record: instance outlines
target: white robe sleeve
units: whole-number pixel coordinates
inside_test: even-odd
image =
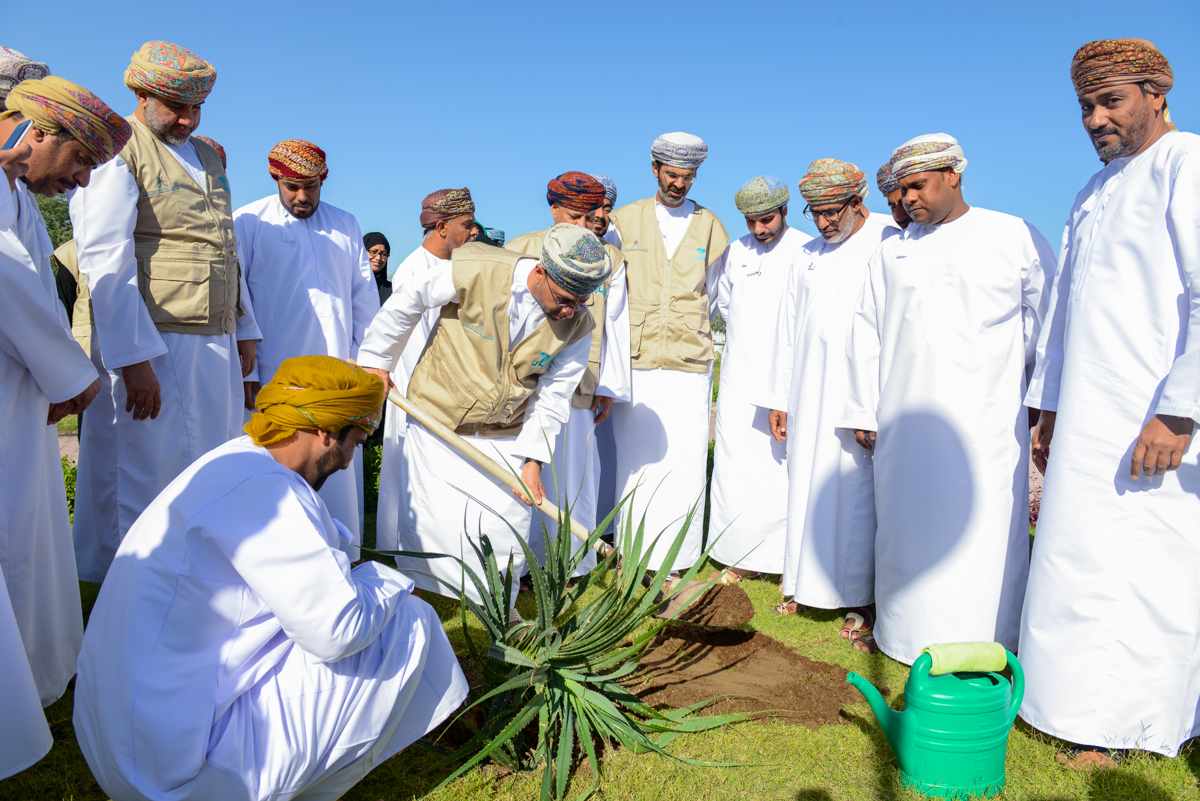
[[[1024,403],[1029,408],[1057,412],[1058,398],[1064,361],[1064,342],[1067,308],[1071,292],[1070,223],[1064,229],[1056,274],[1051,278],[1046,315],[1037,341],[1035,366],[1029,384]]]
[[[366,330],[380,309],[379,294],[366,250],[360,228],[356,220],[348,234],[351,239],[350,261],[354,266],[351,289],[352,323],[352,340],[350,348],[350,359],[355,361],[364,339]]]
[[[0,234],[0,276],[5,290],[0,293],[0,350],[25,367],[51,403],[57,403],[73,398],[81,393],[97,379],[98,375],[90,360],[63,325],[59,315],[62,303],[47,293],[37,269],[13,230],[2,230]]]
[[[393,292],[368,327],[358,353],[358,362],[361,366],[392,371],[399,359],[414,329],[420,322],[426,311],[439,308],[456,300],[457,292],[453,282],[452,264],[448,263],[417,274],[410,275],[393,287]]]
[[[622,262],[614,271],[605,303],[605,326],[602,335],[599,380],[595,394],[611,397],[618,402],[630,402],[632,397],[632,387],[630,345],[630,332],[625,262]]]
[[[167,349],[154,324],[139,290],[133,235],[137,215],[138,187],[125,162],[119,156],[93,170],[89,185],[74,192],[70,202],[70,209],[74,236],[78,249],[79,271],[87,278],[95,321],[96,335],[105,367],[111,370],[145,361],[165,353]]]
[[[377,638],[413,585],[410,580],[378,563],[369,563],[350,573],[347,558],[332,548],[294,490],[274,475],[264,475],[242,482],[226,497],[227,503],[214,504],[191,522],[201,535],[214,541],[251,590],[268,606],[289,639],[320,662],[332,662],[359,652]],[[230,509],[238,509],[237,525],[230,528]]]
[[[1188,417],[1200,423],[1200,164],[1194,148],[1182,161],[1172,183],[1172,189],[1167,211],[1167,226],[1173,242],[1179,269],[1184,281],[1183,314],[1186,319],[1183,351],[1175,359],[1167,376],[1155,413],[1169,416]]]
[[[706,269],[706,286],[709,302],[709,310],[710,320],[715,318],[718,313],[722,314],[722,319],[727,322],[726,314],[728,310],[729,296],[731,285],[726,274],[726,262],[729,251],[728,245],[719,258]],[[721,294],[724,289],[726,298],[721,299]]]
[[[243,310],[243,316],[238,318],[236,336],[238,341],[250,340],[261,341],[263,336],[257,325],[253,309],[253,299],[249,291],[249,276],[254,267],[254,243],[253,230],[256,219],[251,213],[234,213],[234,226],[238,261],[240,266],[240,282],[241,288],[240,303]],[[243,378],[244,382],[260,382],[257,359],[254,368]]]
[[[779,311],[775,336],[772,341],[759,344],[765,349],[766,379],[761,385],[752,388],[751,401],[755,406],[786,412],[789,408],[798,308],[800,268],[794,261],[788,268],[788,278]]]
[[[881,254],[878,248],[870,259],[867,276],[860,294],[852,321],[846,357],[848,381],[846,405],[838,427],[859,430],[878,431],[877,411],[880,395],[880,364],[881,342],[880,331],[883,309],[878,293],[883,284]]]
[[[1031,257],[1022,267],[1022,310],[1026,365],[1034,366],[1036,358],[1037,345],[1050,302],[1050,286],[1053,282],[1056,265],[1056,258],[1048,240],[1031,224],[1026,223],[1031,239],[1033,250]]]
[[[554,359],[550,367],[540,378],[527,407],[521,432],[517,437],[512,451],[514,455],[535,459],[549,464],[559,434],[567,422],[570,412],[570,400],[585,372],[592,339],[589,335],[564,347]]]

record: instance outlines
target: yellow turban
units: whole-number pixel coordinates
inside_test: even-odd
[[[39,80],[26,80],[16,85],[9,94],[6,102],[9,113],[19,113],[32,122],[37,129],[50,136],[65,130],[92,152],[101,163],[109,161],[125,146],[132,134],[130,124],[87,89],[57,76],[49,76]]]
[[[382,381],[352,362],[326,356],[304,356],[287,359],[281,365],[272,380],[261,388],[256,403],[258,411],[244,427],[257,445],[264,446],[285,440],[300,430],[337,432],[350,424],[372,433],[380,421],[386,390]]]
[[[210,63],[200,58],[190,51],[172,43],[163,41],[152,41],[144,44],[133,56],[124,76],[125,84],[130,89],[143,89],[170,102],[189,104],[202,104],[212,89],[216,79],[216,72]]]

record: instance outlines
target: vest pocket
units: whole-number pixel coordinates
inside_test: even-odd
[[[207,324],[210,318],[210,277],[224,268],[224,262],[212,262],[202,257],[188,259],[170,255],[137,256],[139,287],[153,322],[157,324]]]
[[[640,354],[643,329],[645,324],[647,314],[645,310],[634,309],[631,305],[629,310],[630,330],[630,350],[631,358],[635,358]]]
[[[680,347],[680,357],[684,362],[707,365],[713,360],[711,326],[707,311],[696,311],[672,308],[670,311],[673,333],[677,336]]]

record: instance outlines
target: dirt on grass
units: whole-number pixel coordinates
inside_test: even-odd
[[[676,619],[699,625],[714,627],[728,627],[746,624],[754,617],[755,611],[752,601],[744,590],[735,584],[729,585],[716,584],[708,589],[693,602],[684,607]],[[664,616],[675,614],[686,601],[695,595],[694,585],[698,588],[701,582],[691,582],[677,591],[664,611]]]
[[[708,714],[751,712],[758,721],[774,719],[812,729],[842,721],[840,709],[862,698],[845,680],[847,669],[809,659],[760,632],[729,629],[713,629],[687,625],[673,625],[664,629],[642,656],[640,670],[629,683],[630,689],[650,706],[677,708],[715,699],[704,711]]]

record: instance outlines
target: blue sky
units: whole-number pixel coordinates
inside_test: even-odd
[[[968,203],[1018,215],[1034,223],[1056,246],[1074,194],[1100,165],[1082,129],[1067,71],[1074,49],[1092,39],[1136,36],[1152,40],[1172,62],[1177,83],[1168,100],[1179,129],[1200,132],[1200,2],[1193,0],[1142,5],[1094,0],[990,3],[744,2],[475,3],[285,2],[130,3],[117,7],[67,1],[6,7],[2,43],[49,63],[55,73],[85,85],[123,114],[135,105],[121,78],[130,55],[147,39],[172,40],[214,63],[219,75],[197,132],[219,140],[229,153],[229,177],[238,207],[275,191],[266,169],[266,153],[279,140],[300,136],[327,150],[331,172],[322,199],[355,213],[364,231],[382,230],[400,257],[419,245],[419,202],[430,190],[467,185],[476,199],[479,220],[512,236],[548,225],[545,181],[569,169],[608,173],[619,185],[619,205],[654,193],[648,149],[658,133],[681,130],[705,137],[711,149],[690,196],[717,212],[734,237],[746,233],[732,196],[743,183],[761,172],[785,178],[795,198],[788,221],[812,234],[795,187],[810,161],[827,156],[855,162],[872,176],[894,147],[919,134],[944,131],[958,138],[969,161],[965,190]],[[873,183],[868,208],[887,210]]]

